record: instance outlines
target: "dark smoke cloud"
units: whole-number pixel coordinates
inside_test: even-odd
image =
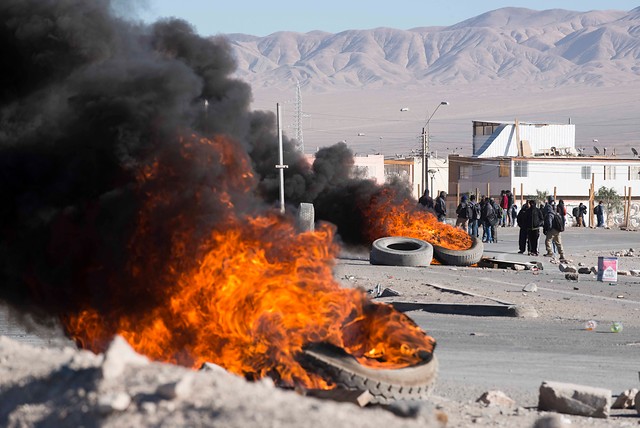
[[[163,181],[176,203],[162,207],[149,222],[157,246],[169,258],[170,237],[166,225],[177,224],[188,214],[195,233],[203,233],[216,223],[220,205],[214,189],[229,171],[216,159],[208,163],[183,160],[178,137],[195,133],[208,136],[225,135],[250,157],[256,178],[255,198],[237,206],[246,211],[269,208],[278,201],[278,156],[274,114],[248,111],[251,97],[249,85],[230,77],[236,66],[229,46],[223,38],[205,39],[197,35],[187,22],[171,19],[147,26],[114,17],[109,0],[3,0],[0,4],[0,44],[3,48],[3,65],[0,69],[0,245],[0,296],[14,303],[35,303],[53,313],[79,310],[78,303],[88,304],[153,305],[155,297],[125,274],[130,261],[146,257],[143,251],[133,251],[129,246],[142,200],[135,178],[156,158],[168,165],[181,182]],[[363,242],[357,227],[361,221],[358,206],[364,203],[379,189],[370,182],[349,177],[354,155],[343,143],[319,151],[312,167],[285,137],[286,199],[293,208],[301,202],[315,202],[317,217],[335,223],[346,242]]]

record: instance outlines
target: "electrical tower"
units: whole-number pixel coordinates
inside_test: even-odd
[[[296,86],[295,114],[295,129],[296,149],[302,153],[304,153],[304,146],[302,124],[302,101],[300,85],[299,81],[297,81]]]

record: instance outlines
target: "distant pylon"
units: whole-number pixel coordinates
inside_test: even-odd
[[[304,146],[302,124],[302,101],[300,85],[299,80],[296,83],[296,89],[295,112],[295,130],[296,148],[299,152],[304,153]]]

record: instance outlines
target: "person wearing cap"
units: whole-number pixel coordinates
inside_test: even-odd
[[[456,210],[457,217],[455,226],[460,228],[468,232],[468,225],[470,217],[471,211],[469,208],[469,204],[467,201],[467,195],[462,195],[461,201],[457,207]]]

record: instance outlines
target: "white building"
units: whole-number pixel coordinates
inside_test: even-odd
[[[587,204],[592,182],[596,192],[601,187],[614,188],[621,197],[631,192],[633,203],[630,212],[634,224],[640,222],[640,214],[637,200],[640,196],[640,158],[620,158],[613,153],[588,156],[581,153],[575,148],[575,125],[504,122],[485,122],[473,121],[473,156],[467,157],[453,155],[449,156],[449,185],[452,205],[457,199],[456,194],[475,193],[497,197],[501,190],[511,190],[516,196],[516,203],[520,206],[522,197],[533,196],[539,191],[564,199],[569,208],[581,202]],[[609,219],[615,223],[620,223],[616,213]]]
[[[417,199],[423,194],[422,183],[422,157],[408,157],[404,158],[385,159],[384,163],[385,171],[385,176],[387,180],[397,177],[407,182],[411,187],[413,196]],[[449,166],[448,159],[435,157],[429,157],[428,162],[427,185],[430,190],[431,197],[435,197],[441,191],[449,192]]]

